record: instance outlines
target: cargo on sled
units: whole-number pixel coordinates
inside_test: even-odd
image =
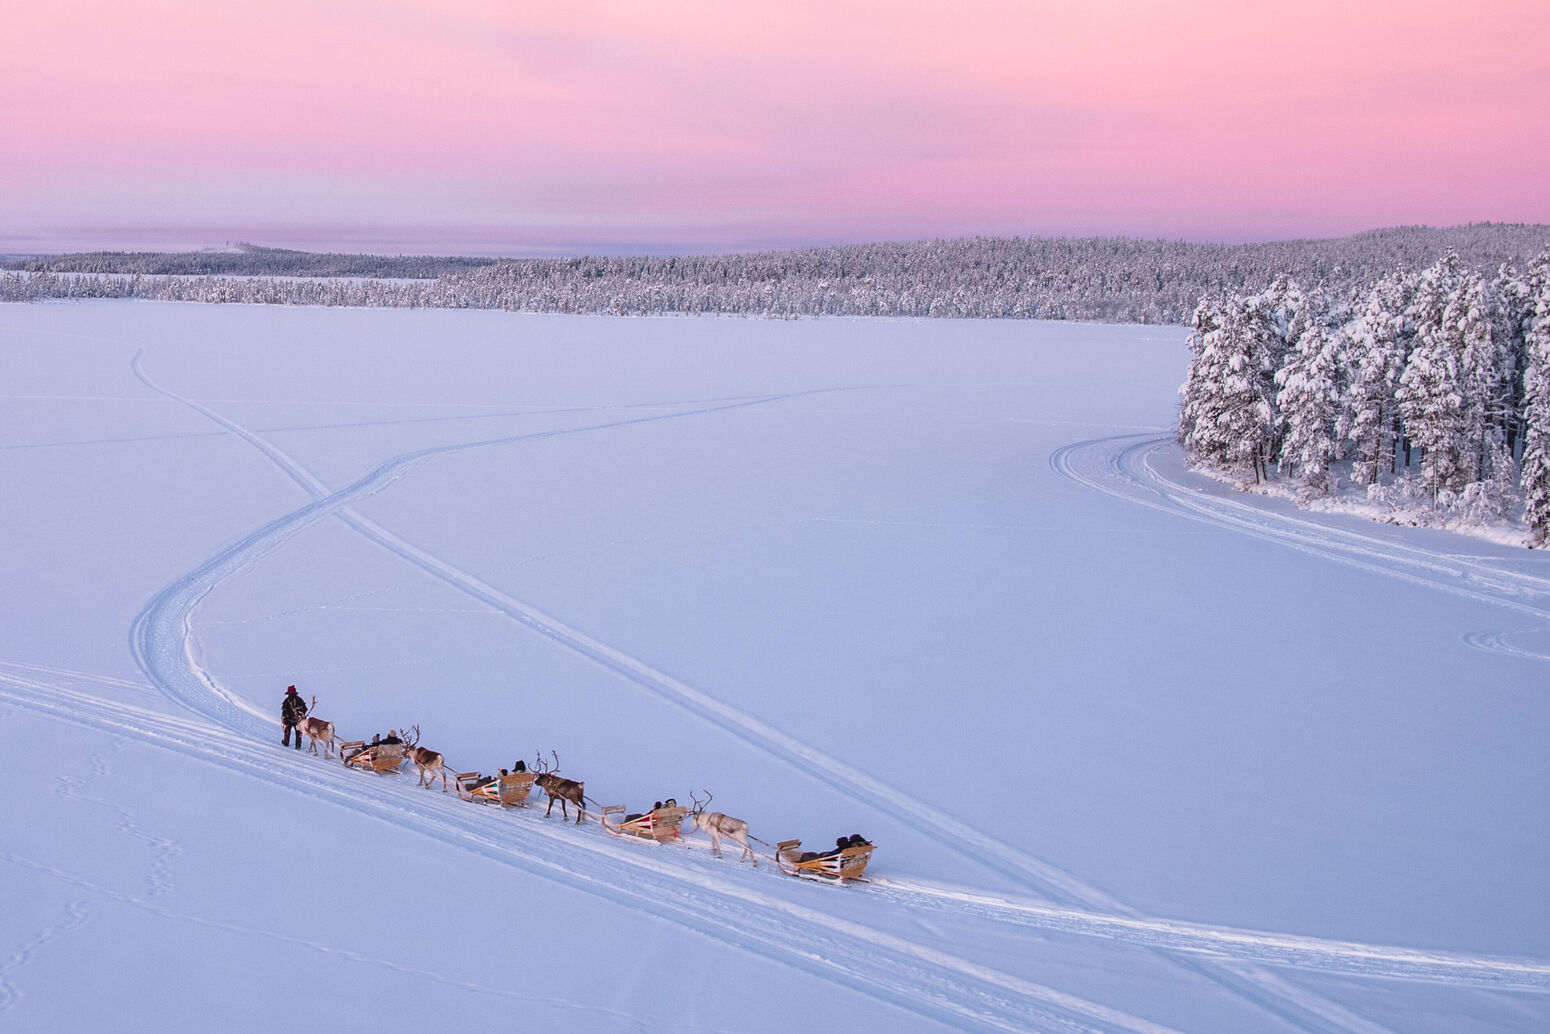
[[[503,768],[497,776],[485,776],[478,772],[455,773],[456,792],[463,799],[476,802],[498,804],[503,807],[525,807],[537,774],[526,770],[511,772]]]
[[[780,841],[776,849],[776,861],[783,872],[799,877],[832,880],[838,882],[862,880],[875,846],[856,833],[848,837],[837,838],[835,848],[822,853],[801,851],[801,840]]]
[[[636,837],[660,842],[679,838],[681,824],[689,809],[678,805],[675,798],[669,798],[664,801],[655,803],[652,809],[643,813],[626,814],[626,807],[621,804],[602,808],[601,821],[604,828],[615,835]]]

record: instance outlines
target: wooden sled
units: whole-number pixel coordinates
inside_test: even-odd
[[[615,835],[636,837],[660,842],[679,838],[681,824],[690,809],[679,806],[670,799],[669,803],[640,815],[620,821],[618,817],[625,815],[626,809],[623,805],[603,807],[600,820],[604,828]]]
[[[375,772],[379,774],[396,773],[406,758],[405,746],[401,744],[379,744],[375,746],[367,746],[364,741],[347,741],[339,745],[343,763],[348,767],[354,767]]]
[[[827,879],[842,882],[856,880],[864,882],[863,876],[875,846],[870,844],[848,847],[844,849],[815,855],[804,860],[800,840],[789,840],[778,843],[776,851],[776,861],[782,871],[798,877]]]
[[[525,807],[537,773],[521,772],[491,777],[484,776],[478,772],[455,773],[455,790],[463,799],[480,803],[494,803],[504,807]]]

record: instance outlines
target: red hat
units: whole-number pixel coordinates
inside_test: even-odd
[[[296,685],[290,685],[287,689],[286,693],[297,693]]]

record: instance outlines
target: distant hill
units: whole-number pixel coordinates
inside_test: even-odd
[[[969,318],[1030,318],[1152,323],[1183,323],[1204,295],[1258,290],[1282,274],[1338,298],[1352,294],[1395,268],[1421,269],[1452,250],[1466,267],[1492,272],[1504,264],[1521,266],[1550,249],[1550,225],[1482,223],[1443,228],[1403,227],[1370,231],[1346,237],[1229,245],[1126,238],[981,238],[872,244],[711,256],[497,259],[323,254],[248,246],[236,251],[177,253],[98,253],[56,256],[6,264],[33,275],[0,287],[0,298],[52,296],[128,296],[203,301],[505,309],[520,311],[623,314],[718,313],[783,317],[831,315]],[[398,284],[286,283],[285,278],[356,278],[412,281]],[[209,277],[261,277],[259,282],[204,283]]]
[[[37,272],[183,276],[355,277],[431,279],[450,272],[473,269],[493,263],[496,259],[464,257],[388,256],[335,253],[317,253],[244,244],[185,252],[128,252],[106,251],[74,253],[0,261],[0,268]]]

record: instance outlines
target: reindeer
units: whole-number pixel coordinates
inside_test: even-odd
[[[721,812],[706,813],[704,809],[714,797],[707,789],[707,798],[703,803],[691,792],[694,804],[690,817],[692,824],[687,832],[704,831],[710,836],[715,857],[722,858],[720,840],[724,836],[741,845],[744,853],[738,860],[751,859],[757,868],[757,859],[748,842],[748,826],[746,821],[728,816]]]
[[[332,758],[334,751],[334,724],[315,717],[304,717],[296,727],[298,736],[306,735],[309,739],[309,752],[317,756],[317,742],[322,741],[325,747],[324,758]],[[309,713],[317,706],[315,694],[308,709]]]
[[[405,734],[405,754],[416,766],[419,772],[419,784],[431,788],[438,774],[443,784],[443,793],[447,792],[447,778],[443,754],[418,746],[420,731],[419,725],[413,725],[411,731]]]
[[[585,814],[584,782],[561,778],[557,775],[559,767],[557,752],[552,751],[554,758],[554,765],[552,769],[542,761],[541,751],[536,755],[535,770],[537,774],[534,781],[549,797],[549,804],[545,814],[549,816],[554,802],[557,798],[562,805],[562,818],[568,819],[567,801],[575,803],[578,808],[577,825],[583,821]]]

